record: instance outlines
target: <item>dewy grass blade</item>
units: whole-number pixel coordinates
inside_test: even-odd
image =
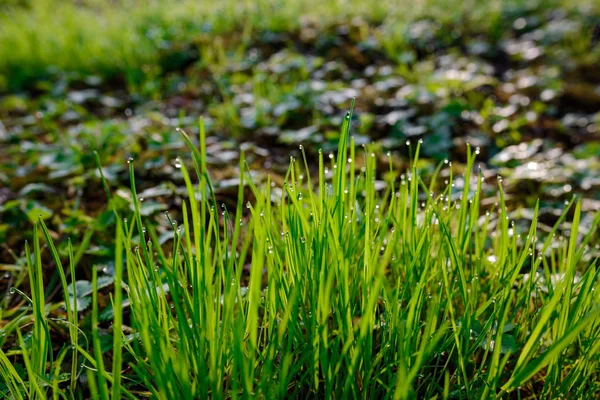
[[[123,268],[123,254],[121,221],[117,219],[116,237],[115,242],[116,247],[115,252],[115,270],[114,291],[113,308],[114,312],[113,323],[113,354],[112,373],[113,379],[111,396],[114,400],[120,398],[121,393],[122,347],[122,329],[123,301],[122,290]]]
[[[103,400],[109,400],[109,392],[105,377],[105,371],[103,358],[103,354],[100,341],[98,325],[98,301],[97,294],[98,296],[97,281],[97,270],[93,268],[92,281],[92,286],[93,290],[92,295],[92,336],[96,366],[98,370],[98,374],[97,374],[100,397]]]

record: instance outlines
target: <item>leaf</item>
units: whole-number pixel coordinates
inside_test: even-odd
[[[38,193],[52,193],[56,191],[54,188],[46,184],[40,183],[32,183],[25,185],[18,193],[20,197],[25,197],[31,194]]]
[[[536,139],[528,143],[526,142],[507,147],[493,157],[489,162],[493,165],[499,166],[508,165],[517,165],[519,160],[527,159],[537,153],[541,148],[543,144],[542,139]]]
[[[53,215],[53,211],[49,208],[44,206],[36,201],[27,201],[22,207],[23,212],[26,214],[31,223],[35,223],[38,219],[40,217],[45,220],[49,219]]]
[[[141,204],[140,211],[141,215],[146,217],[154,214],[167,208],[165,204],[163,204],[153,201],[146,201],[142,203]]]
[[[91,282],[84,280],[79,280],[75,282],[75,286],[77,297],[76,301],[77,303],[77,309],[79,312],[83,311],[88,308],[91,303],[91,296],[93,289]],[[114,276],[102,276],[98,278],[97,285],[97,289],[99,290],[106,287],[110,285],[114,282]],[[72,284],[68,284],[67,290],[69,294],[69,298],[70,304],[73,308],[75,301],[73,298],[73,288]]]
[[[74,299],[71,295],[69,298],[70,306],[73,310],[76,302],[78,312],[84,311],[88,308],[91,303],[91,298],[90,296],[80,297],[76,299]]]

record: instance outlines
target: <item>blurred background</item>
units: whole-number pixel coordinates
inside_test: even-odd
[[[219,202],[235,202],[239,150],[244,150],[258,185],[270,174],[277,187],[281,187],[290,156],[298,156],[301,143],[312,161],[320,148],[327,153],[336,149],[342,118],[356,97],[352,129],[356,144],[375,143],[385,172],[388,150],[400,172],[406,166],[415,142],[423,140],[419,167],[425,176],[446,160],[458,177],[461,173],[468,142],[477,154],[488,196],[482,206],[494,216],[497,208],[498,175],[502,175],[512,219],[526,223],[538,198],[541,202],[539,229],[548,230],[575,193],[583,198],[583,233],[600,203],[600,2],[596,0],[477,0],[377,1],[269,0],[247,1],[3,0],[0,4],[0,264],[3,269],[16,268],[23,263],[23,246],[39,214],[46,220],[56,239],[72,238],[78,259],[85,258],[103,270],[110,267],[113,221],[95,166],[93,151],[97,150],[119,208],[131,207],[126,159],[133,158],[144,212],[166,242],[172,235],[163,211],[176,212],[185,189],[176,158],[186,159],[188,153],[175,127],[197,134],[199,116],[205,116],[209,161]],[[458,178],[455,189],[458,196],[464,183]],[[66,240],[62,240],[58,251],[66,252]],[[381,175],[381,181],[400,177]]]

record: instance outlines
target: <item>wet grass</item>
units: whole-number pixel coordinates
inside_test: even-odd
[[[600,98],[598,94],[600,46],[592,47],[592,31],[600,16],[588,3],[534,2],[487,2],[464,13],[464,8],[442,7],[426,2],[404,14],[399,8],[382,18],[376,7],[367,12],[360,1],[347,7],[334,3],[308,8],[308,14],[292,15],[295,8],[279,8],[254,21],[251,4],[227,8],[234,16],[216,8],[202,18],[187,2],[166,9],[161,2],[126,14],[127,3],[61,3],[33,1],[3,13],[1,59],[14,66],[0,71],[15,87],[0,90],[0,269],[11,271],[24,267],[23,241],[31,238],[31,225],[41,214],[56,236],[94,245],[82,247],[76,258],[88,264],[105,264],[112,255],[111,239],[102,233],[113,224],[99,199],[102,191],[92,152],[97,151],[108,175],[126,189],[129,175],[123,160],[135,157],[139,189],[148,199],[141,212],[151,217],[161,235],[167,231],[159,216],[163,210],[178,203],[186,185],[173,160],[186,146],[173,128],[188,126],[197,133],[194,121],[203,116],[212,135],[207,138],[208,160],[217,173],[216,195],[222,202],[232,202],[240,149],[262,183],[268,174],[280,184],[286,172],[284,161],[304,143],[310,167],[317,165],[319,147],[327,153],[336,149],[340,124],[353,96],[358,98],[351,127],[358,143],[376,142],[382,153],[393,151],[398,169],[409,162],[406,141],[424,140],[419,168],[424,176],[433,172],[438,162],[451,159],[454,173],[461,173],[466,161],[465,142],[481,149],[478,159],[486,179],[482,188],[488,198],[486,210],[497,200],[491,178],[499,174],[505,177],[506,203],[515,220],[529,219],[538,198],[544,232],[554,223],[565,201],[575,194],[582,196],[583,226],[589,228],[589,212],[600,208],[599,150]],[[124,26],[120,48],[110,49],[115,41],[115,25]],[[129,199],[118,190],[119,208],[129,208]],[[150,58],[136,52],[145,49],[161,53]],[[325,15],[320,24],[310,17],[311,12]],[[37,77],[30,67],[50,71]],[[62,255],[68,251],[63,240],[57,246]],[[57,13],[54,6],[69,10]],[[8,278],[0,283],[8,288]]]
[[[14,0],[0,4],[0,292],[0,393],[19,398],[233,398],[237,397],[412,398],[598,398],[598,281],[600,185],[599,48],[592,37],[600,25],[598,3],[553,1],[429,2],[400,6],[394,3],[290,1],[196,3],[155,1],[142,8],[134,2]]]
[[[384,186],[376,182],[379,157],[372,146],[356,146],[348,116],[344,120],[337,151],[328,156],[319,151],[317,177],[312,175],[302,146],[299,159],[292,158],[281,186],[270,181],[257,186],[242,153],[239,164],[239,184],[234,205],[218,204],[213,189],[217,183],[208,168],[205,131],[201,121],[199,141],[180,130],[191,154],[191,162],[176,161],[188,192],[176,222],[169,212],[163,216],[171,228],[169,240],[161,240],[143,212],[145,199],[136,192],[135,159],[128,160],[133,210],[123,212],[109,180],[101,173],[107,203],[115,223],[110,233],[115,248],[112,280],[106,281],[105,271],[93,270],[91,282],[75,281],[77,261],[70,241],[66,256],[57,252],[52,234],[40,216],[35,226],[32,243],[26,246],[30,297],[18,289],[11,289],[10,296],[22,297],[20,304],[4,312],[0,374],[13,398],[203,398],[283,398],[287,397],[362,398],[578,398],[599,396],[600,278],[595,259],[590,259],[590,246],[597,242],[598,212],[588,232],[580,232],[581,202],[572,200],[545,239],[539,237],[537,205],[530,226],[522,231],[511,222],[504,200],[502,180],[498,179],[498,225],[492,226],[490,214],[482,211],[482,176],[474,166],[477,154],[468,147],[465,173],[442,184],[440,174],[450,167],[442,161],[426,182],[417,171],[421,142],[411,145],[411,163],[405,170],[394,169],[391,155],[386,157],[389,174]],[[58,268],[59,281],[46,282],[42,260],[48,252]],[[554,236],[562,225],[569,225],[568,239]],[[456,182],[463,182],[458,196],[453,195]],[[82,311],[91,303],[91,313]]]

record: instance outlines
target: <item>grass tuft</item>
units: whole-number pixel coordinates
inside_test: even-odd
[[[109,397],[174,399],[322,397],[327,398],[478,398],[530,396],[573,398],[600,394],[600,335],[599,276],[595,262],[584,256],[600,220],[597,214],[587,235],[579,235],[581,204],[574,198],[545,240],[538,237],[537,210],[528,232],[517,232],[506,211],[501,179],[498,186],[500,201],[495,218],[481,212],[481,176],[472,172],[476,155],[469,150],[462,188],[455,189],[452,174],[447,184],[440,187],[437,176],[444,164],[439,165],[430,183],[424,182],[418,172],[420,143],[416,144],[409,171],[394,171],[391,160],[377,155],[369,145],[356,149],[350,133],[350,113],[343,123],[336,157],[319,156],[318,177],[313,183],[303,147],[301,162],[292,157],[282,188],[255,184],[242,154],[239,167],[240,181],[235,210],[216,202],[207,165],[204,126],[200,120],[200,142],[180,131],[192,155],[192,166],[179,162],[188,195],[182,206],[183,221],[178,225],[166,214],[172,228],[172,246],[161,246],[153,227],[141,216],[132,160],[129,164],[133,212],[123,219],[113,206],[109,183],[99,169],[115,218],[115,280],[110,302],[113,312],[108,325],[101,321],[98,275],[94,268],[91,321],[81,317],[75,299],[75,262],[72,250],[68,251],[72,292],[49,230],[40,218],[39,225],[60,275],[66,319],[49,321],[44,286],[39,227],[34,225],[33,254],[26,244],[31,295],[21,307],[28,312],[7,333],[17,337],[12,349],[0,351],[0,373],[12,398]],[[568,244],[552,237],[574,205]],[[388,161],[391,178],[381,191],[376,168]],[[60,324],[68,325],[67,338],[54,340]]]

